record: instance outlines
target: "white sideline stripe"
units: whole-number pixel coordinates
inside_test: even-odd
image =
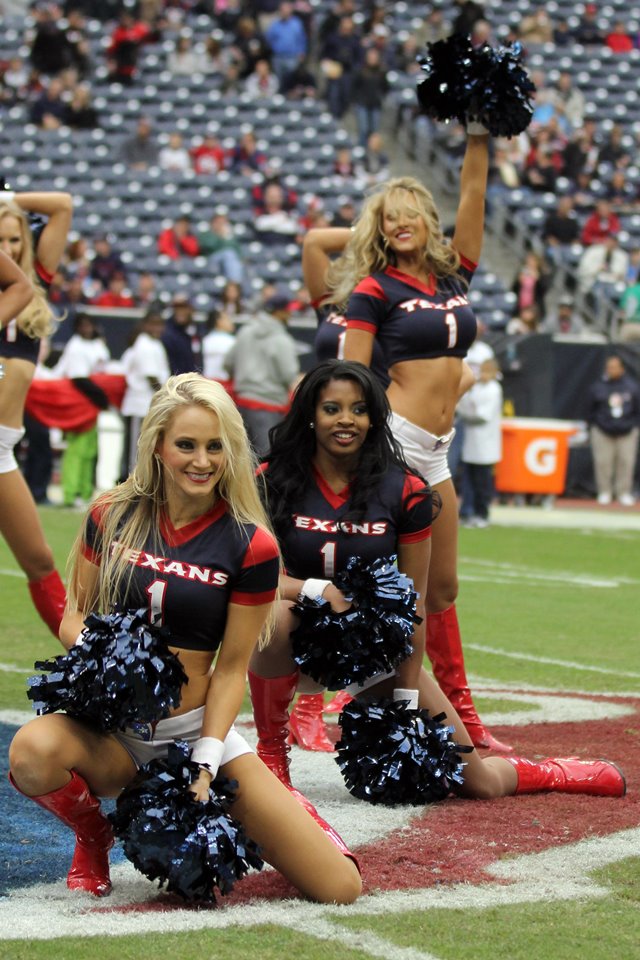
[[[21,668],[13,664],[0,662],[0,672],[15,673],[21,674],[25,674],[25,675],[34,673],[34,668],[30,669],[25,668]]]
[[[540,656],[536,656],[465,641],[465,649],[471,649],[481,652],[513,659],[564,667],[579,671],[583,671],[636,679],[640,679],[640,673],[629,671],[614,670],[609,668],[599,667],[592,665]]]
[[[534,575],[540,573],[540,568],[533,567],[523,564],[516,564],[509,562],[502,562],[489,559],[460,556],[460,560],[474,565],[489,567],[507,571],[518,571],[526,574],[530,574]],[[555,577],[571,578],[576,576],[571,571],[559,570],[550,570],[546,568],[542,572],[547,575]],[[636,585],[640,584],[640,579],[621,576],[616,576],[615,581],[623,584]]]
[[[459,560],[461,564],[497,571],[499,575],[510,580],[524,579],[549,583],[567,583],[578,586],[615,588],[629,585],[633,586],[640,585],[640,580],[624,576],[606,577],[595,575],[577,575],[568,571],[543,569],[510,563],[505,563],[464,556],[460,556]]]
[[[545,589],[555,588],[561,590],[566,590],[568,582],[559,580],[545,580],[539,577],[516,576],[512,577],[500,574],[479,574],[459,573],[458,579],[462,582],[472,582],[511,586],[516,585],[538,585],[544,582]],[[569,586],[583,588],[609,589],[619,587],[618,583],[592,582],[573,582]]]
[[[0,576],[17,577],[23,577],[25,576],[23,572],[19,570],[10,569],[4,568],[0,568]]]

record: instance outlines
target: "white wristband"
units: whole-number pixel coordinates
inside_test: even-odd
[[[407,709],[412,710],[418,710],[418,703],[419,691],[415,689],[394,688],[393,693],[393,700],[397,702],[402,701],[408,701],[407,705]]]
[[[490,131],[481,123],[475,120],[467,120],[466,125],[466,133],[472,135],[479,136],[488,135]]]
[[[225,749],[224,742],[214,737],[201,737],[196,742],[192,750],[191,759],[200,766],[207,769],[211,775],[212,781],[216,777]]]
[[[327,586],[331,584],[331,580],[311,579],[306,579],[303,584],[299,596],[314,600],[318,600],[322,598],[323,593]]]
[[[9,190],[4,190],[0,195],[1,200],[6,203],[10,203],[14,201],[15,195],[15,191]]]

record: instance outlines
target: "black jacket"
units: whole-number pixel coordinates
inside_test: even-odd
[[[602,378],[591,388],[591,393],[588,417],[589,423],[610,436],[623,436],[629,433],[632,429],[640,424],[640,388],[635,380],[629,374],[625,374],[620,378],[613,380]]]

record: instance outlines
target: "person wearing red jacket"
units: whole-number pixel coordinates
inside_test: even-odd
[[[137,21],[131,12],[123,11],[120,15],[118,24],[111,36],[111,41],[107,51],[110,79],[116,81],[128,84],[132,82],[137,68],[139,47],[150,39],[151,31],[149,25],[141,21]]]
[[[197,239],[190,231],[190,219],[186,216],[181,216],[175,220],[172,226],[162,231],[158,238],[158,253],[177,260],[182,256],[196,257],[199,253],[199,247]]]
[[[602,242],[609,237],[618,234],[621,228],[620,220],[614,212],[608,200],[600,199],[597,203],[594,211],[585,222],[580,241],[587,247]]]
[[[95,298],[92,302],[97,306],[123,308],[135,306],[135,302],[126,287],[126,279],[121,273],[117,272],[112,277],[109,282],[108,289]]]

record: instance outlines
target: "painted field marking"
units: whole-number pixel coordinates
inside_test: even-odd
[[[29,669],[25,668],[18,667],[17,665],[9,663],[4,663],[0,662],[0,672],[23,674],[26,675],[34,673],[34,668]]]
[[[20,570],[9,569],[5,568],[0,568],[0,576],[17,577],[25,577],[24,573]]]
[[[386,891],[365,896],[351,906],[312,904],[303,901],[266,903],[256,902],[217,909],[188,910],[179,908],[164,912],[123,912],[119,909],[148,898],[157,888],[138,874],[129,863],[113,867],[114,891],[105,907],[91,909],[92,900],[67,890],[63,882],[37,885],[13,892],[0,902],[0,929],[8,934],[5,939],[53,939],[64,936],[110,936],[150,932],[189,932],[195,930],[275,924],[340,944],[358,945],[374,957],[397,957],[401,960],[437,960],[434,954],[413,950],[400,952],[396,945],[366,932],[359,934],[340,925],[340,916],[363,916],[433,909],[485,909],[512,905],[606,898],[611,888],[593,880],[588,874],[601,867],[627,858],[640,846],[640,828],[632,828],[604,837],[590,838],[539,853],[522,855],[511,860],[499,861],[488,869],[499,881],[475,886],[467,883],[405,891]]]
[[[507,658],[568,668],[573,670],[636,679],[640,679],[640,673],[629,671],[615,670],[582,663],[522,653],[471,642],[465,641],[465,649],[472,649],[477,651]]]
[[[542,569],[528,566],[460,556],[460,564],[483,568],[489,571],[496,571],[499,576],[504,578],[508,581],[521,580],[525,582],[539,582],[547,584],[563,586],[568,583],[574,586],[582,587],[615,588],[622,586],[633,586],[640,585],[640,580],[623,576],[605,577],[594,575],[576,575],[567,571]],[[461,579],[478,580],[484,580],[480,575],[469,574]],[[491,576],[491,581],[495,582],[496,578]]]
[[[603,838],[591,838],[533,854],[525,854],[485,865],[486,883],[471,884],[462,882],[407,890],[388,890],[367,895],[350,907],[257,899],[239,904],[222,905],[222,909],[185,909],[172,903],[163,911],[157,886],[136,872],[132,865],[123,861],[113,866],[114,891],[109,900],[100,903],[67,890],[63,880],[14,889],[0,903],[0,939],[53,939],[64,936],[104,936],[152,932],[189,932],[193,930],[276,924],[342,946],[353,946],[373,958],[401,960],[440,960],[434,953],[401,947],[366,929],[358,932],[344,927],[340,918],[433,909],[486,909],[520,903],[541,903],[610,896],[610,889],[587,876],[594,869],[629,857],[640,843],[640,828],[632,827]],[[365,817],[362,804],[346,792],[333,756],[297,750],[292,753],[292,777],[340,833],[360,847],[380,841],[391,834],[412,830],[415,807],[380,808],[367,806]],[[522,721],[611,718],[635,711],[631,705],[619,702],[614,694],[607,700],[589,699],[589,695],[564,697],[561,691],[522,690],[492,682],[492,689],[504,696],[535,705],[538,712],[523,712]],[[18,724],[34,715],[25,711],[1,711],[1,722]],[[243,734],[250,740],[255,739],[250,716],[238,718]],[[442,811],[436,805],[421,815],[435,824]]]

